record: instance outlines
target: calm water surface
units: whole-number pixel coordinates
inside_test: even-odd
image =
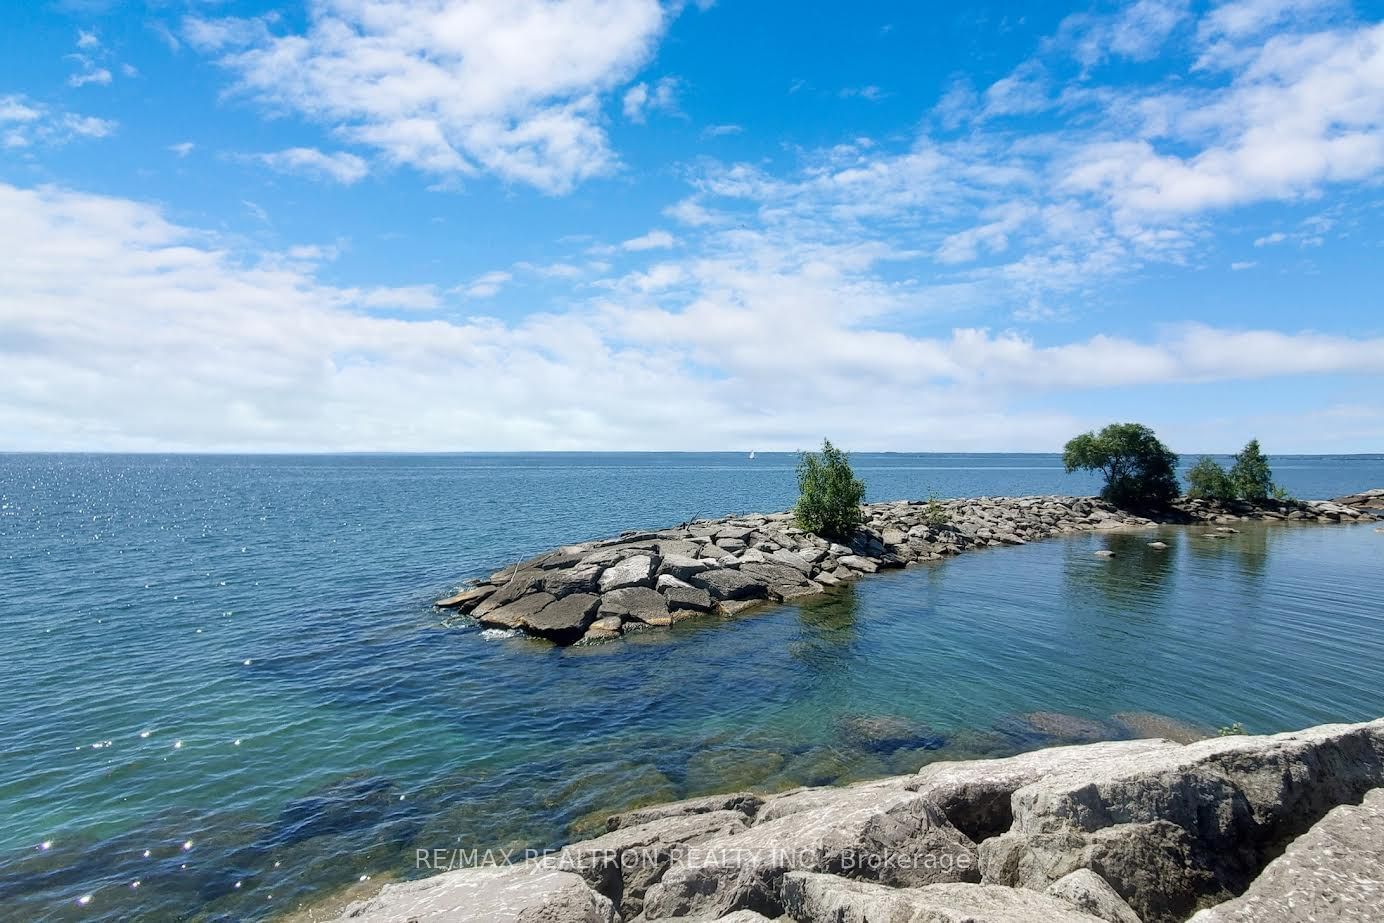
[[[1208,540],[1199,530],[1162,530],[1166,553],[1147,549],[1148,535],[1087,535],[965,555],[933,566],[868,578],[832,596],[728,621],[706,620],[596,648],[563,648],[441,623],[429,603],[460,580],[561,542],[723,513],[787,508],[795,487],[788,455],[542,455],[261,458],[0,455],[0,915],[29,919],[250,919],[282,914],[361,878],[413,875],[415,848],[557,845],[614,808],[740,786],[771,788],[909,771],[930,758],[1011,752],[1061,739],[1129,734],[1112,715],[1147,711],[1213,727],[1239,721],[1255,732],[1384,716],[1384,538],[1371,527],[1252,527],[1230,540]],[[1097,485],[1044,455],[860,455],[854,460],[874,499],[942,495],[1092,493]],[[1319,498],[1384,484],[1384,456],[1277,458],[1276,476],[1296,495]],[[862,735],[861,717],[885,715],[906,733]],[[1032,712],[1060,712],[1070,720],[1023,718]]]

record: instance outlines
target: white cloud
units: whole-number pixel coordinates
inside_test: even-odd
[[[252,159],[280,172],[303,174],[313,178],[330,180],[345,185],[354,184],[368,175],[369,169],[367,164],[361,157],[345,152],[326,153],[314,148],[297,147],[275,152],[252,155]]]
[[[169,150],[174,153],[180,158],[185,158],[194,150],[196,146],[194,142],[188,141],[184,141],[169,146]]]
[[[105,68],[92,68],[73,74],[68,78],[68,85],[78,88],[89,84],[102,85],[109,85],[113,79],[110,71]]]
[[[480,299],[493,297],[501,291],[505,284],[512,280],[512,274],[506,271],[491,271],[481,275],[465,286],[460,287],[459,293],[469,298]]]
[[[601,125],[601,98],[646,62],[664,28],[666,13],[656,0],[435,0],[406,4],[391,0],[323,0],[310,6],[305,33],[276,34],[266,20],[189,19],[183,32],[190,42],[213,54],[237,76],[237,91],[271,108],[298,112],[354,142],[374,146],[392,161],[442,175],[468,175],[484,171],[552,193],[565,192],[582,180],[608,172],[616,163]]]
[[[1089,68],[1113,58],[1126,58],[1138,61],[1149,60],[1158,54],[1178,27],[1188,20],[1189,14],[1189,0],[1136,0],[1114,14],[1108,15],[1075,14],[1064,20],[1053,44],[1060,48],[1069,48],[1074,58],[1084,67]]]
[[[1253,243],[1254,247],[1262,247],[1280,243],[1287,239],[1287,235],[1282,232],[1275,232],[1255,239]]]
[[[1259,264],[1255,261],[1235,261],[1230,264],[1231,271],[1244,271],[1255,267]]]
[[[645,123],[649,114],[656,112],[678,114],[677,93],[679,82],[675,77],[664,77],[652,84],[641,82],[629,88],[624,95],[622,103],[624,116],[629,120],[637,124]]]
[[[703,129],[702,133],[704,137],[722,137],[742,134],[744,130],[743,126],[736,124],[717,124],[710,125]]]
[[[95,31],[79,30],[76,44],[79,49],[88,50],[92,50],[100,47],[100,40]]]
[[[621,249],[630,252],[636,252],[657,249],[663,249],[673,247],[676,243],[676,239],[667,231],[660,229],[654,229],[643,235],[624,241],[621,245]]]
[[[115,132],[118,126],[114,121],[62,111],[55,111],[22,95],[12,94],[0,96],[0,148],[16,150],[39,146],[58,146],[82,138],[94,139],[107,137]]]
[[[884,98],[887,94],[883,89],[875,85],[864,85],[866,86],[844,88],[837,94],[842,98],[858,98],[873,102]]]
[[[869,276],[877,259],[844,247],[802,249],[792,261],[756,237],[727,238],[728,251],[644,274],[659,299],[691,296],[677,308],[652,304],[633,287],[618,286],[589,307],[507,323],[486,316],[454,321],[435,311],[442,299],[428,286],[360,290],[329,285],[312,275],[316,250],[284,254],[244,252],[215,235],[173,224],[155,208],[123,199],[0,184],[0,252],[6,253],[6,272],[0,275],[0,321],[6,330],[6,388],[0,392],[0,428],[7,448],[208,449],[704,448],[754,442],[762,447],[791,448],[809,444],[825,431],[855,447],[1050,448],[1088,421],[1042,407],[1041,396],[1067,390],[1311,374],[1384,373],[1384,339],[1181,326],[1147,342],[1101,335],[1046,346],[1014,333],[960,327],[931,337],[864,325],[896,308],[902,292]],[[429,309],[425,316],[380,316],[380,307]],[[503,284],[509,273],[494,273],[472,284]],[[908,394],[909,401],[880,402],[879,394]],[[800,376],[804,356],[812,358],[814,375]]]

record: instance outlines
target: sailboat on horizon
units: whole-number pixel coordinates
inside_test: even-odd
[[[750,460],[754,460],[756,455],[755,451],[751,450],[748,457]]]

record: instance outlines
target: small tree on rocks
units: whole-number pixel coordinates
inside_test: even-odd
[[[1187,474],[1188,487],[1187,496],[1196,499],[1233,500],[1236,495],[1236,489],[1232,479],[1225,469],[1211,458],[1203,456]]]
[[[1274,492],[1272,473],[1267,456],[1263,454],[1257,439],[1251,439],[1241,452],[1234,456],[1235,462],[1229,474],[1236,495],[1252,501],[1264,501]]]
[[[866,487],[853,473],[846,453],[824,440],[820,453],[802,452],[797,470],[800,494],[795,510],[797,523],[800,528],[826,538],[842,541],[849,539],[862,522],[861,505]]]
[[[1068,473],[1079,469],[1101,471],[1105,476],[1106,482],[1100,496],[1120,507],[1153,508],[1165,506],[1179,495],[1180,489],[1175,472],[1178,456],[1166,447],[1147,426],[1133,423],[1119,423],[1106,426],[1099,433],[1089,432],[1069,440],[1064,449],[1064,463]]]

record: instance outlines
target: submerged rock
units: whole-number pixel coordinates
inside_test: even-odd
[[[838,733],[844,742],[853,747],[878,753],[889,754],[901,749],[928,750],[940,749],[946,742],[945,738],[935,733],[925,725],[911,719],[895,715],[848,715],[837,719],[836,726]]]

